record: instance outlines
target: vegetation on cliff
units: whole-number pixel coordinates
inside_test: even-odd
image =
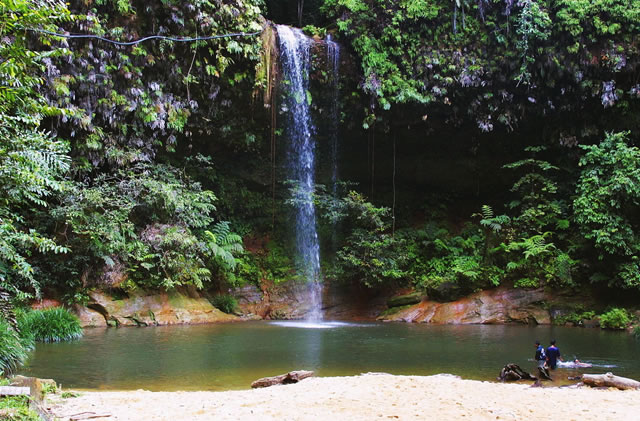
[[[640,88],[637,73],[640,56],[635,38],[640,29],[640,1],[564,1],[327,0],[310,2],[296,17],[315,35],[333,31],[345,49],[340,81],[331,80],[320,42],[314,48],[309,100],[317,122],[339,116],[345,177],[361,182],[333,190],[325,170],[319,170],[318,206],[326,212],[321,224],[324,271],[328,278],[379,288],[409,284],[443,300],[502,283],[521,287],[588,288],[635,294],[640,291],[640,226],[640,153],[638,147]],[[246,283],[274,282],[295,278],[288,220],[288,191],[282,175],[282,105],[269,97],[279,76],[273,66],[273,31],[261,38],[266,16],[286,18],[290,11],[263,0],[209,0],[145,2],[134,0],[49,1],[0,0],[0,285],[20,301],[50,293],[82,304],[88,288],[163,289],[191,286],[219,291]],[[418,158],[441,148],[445,161],[440,191],[420,181],[428,166]],[[168,37],[231,36],[185,43],[163,39],[134,42],[151,34]],[[340,87],[339,113],[328,113],[328,85]],[[72,32],[116,40],[68,37]],[[319,150],[328,136],[318,124]],[[459,157],[471,170],[453,168]],[[261,90],[268,92],[264,102],[255,97]]]

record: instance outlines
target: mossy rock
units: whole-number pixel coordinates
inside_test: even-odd
[[[412,293],[393,297],[387,300],[387,306],[390,308],[411,305],[416,304],[421,302],[424,297],[424,294],[419,292],[414,292]]]
[[[383,319],[387,317],[397,313],[412,306],[412,304],[407,304],[407,305],[392,307],[385,310],[377,317],[378,320]]]

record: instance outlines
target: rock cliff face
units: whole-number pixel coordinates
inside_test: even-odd
[[[542,289],[532,290],[499,288],[494,290],[482,291],[456,301],[442,303],[429,300],[425,300],[412,306],[400,308],[397,312],[379,317],[379,320],[443,324],[489,324],[520,323],[551,324],[551,318],[548,310],[543,307],[543,302],[549,298]]]
[[[195,324],[221,322],[239,320],[237,316],[229,315],[224,313],[212,306],[210,302],[193,291],[189,292],[155,293],[135,292],[124,298],[114,297],[100,291],[92,291],[90,295],[90,300],[86,307],[76,306],[75,310],[84,327],[165,325],[178,324]]]
[[[304,319],[311,310],[311,305],[306,284],[292,281],[275,285],[265,286],[261,290],[252,284],[229,292],[238,300],[239,309],[242,313],[255,315],[262,319]],[[374,320],[385,308],[387,294],[373,294],[369,289],[326,283],[322,293],[322,313],[325,320]]]
[[[254,285],[250,285],[230,291],[231,294],[237,299],[239,308],[242,313],[257,316],[261,319],[304,319],[306,314],[310,312],[312,304],[310,301],[306,285],[292,281],[260,289]]]
[[[226,314],[217,309],[195,291],[187,291],[168,293],[155,293],[135,292],[124,298],[113,297],[104,292],[94,291],[90,293],[90,301],[86,307],[76,306],[75,310],[84,327],[165,325],[174,324],[192,324],[225,322],[246,319],[303,319],[310,310],[310,305],[304,284],[291,282],[260,289],[252,285],[230,291],[238,301],[240,312],[244,314],[244,318]],[[493,324],[516,323],[551,324],[550,312],[542,304],[554,300],[541,289],[532,290],[500,288],[476,293],[456,301],[441,302],[425,299],[414,305],[405,305],[403,300],[388,299],[390,294],[371,294],[369,290],[362,291],[342,286],[327,285],[323,294],[323,315],[326,320],[376,320],[441,324]],[[385,310],[387,303],[398,306]]]

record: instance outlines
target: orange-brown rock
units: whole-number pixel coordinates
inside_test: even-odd
[[[531,290],[519,289],[498,288],[492,290],[482,291],[456,301],[443,303],[429,300],[425,300],[420,303],[401,310],[393,314],[380,317],[380,320],[414,322],[441,324],[487,324],[520,323],[551,324],[551,319],[549,313],[541,304],[546,298],[544,291],[540,289]]]
[[[238,317],[224,313],[211,305],[209,301],[193,292],[186,293],[176,291],[168,293],[146,293],[142,291],[135,291],[125,298],[113,297],[102,291],[91,291],[90,300],[86,307],[76,307],[76,311],[83,326],[103,326],[112,325],[131,326],[214,323],[238,320]]]
[[[81,327],[103,327],[107,326],[106,320],[103,315],[96,311],[80,305],[74,305],[74,311],[80,321]]]
[[[35,310],[40,310],[50,308],[59,307],[63,305],[60,301],[53,299],[46,299],[46,298],[41,300],[32,302],[31,304],[31,308]]]

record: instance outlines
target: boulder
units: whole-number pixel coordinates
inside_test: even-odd
[[[514,323],[541,324],[550,324],[551,320],[548,311],[543,308],[541,304],[546,298],[545,294],[543,289],[511,289],[503,287],[496,289],[478,292],[456,301],[442,303],[430,300],[423,301],[393,314],[382,316],[380,320],[393,321],[418,322],[440,324],[491,324]]]
[[[600,327],[600,321],[598,317],[596,317],[592,319],[585,319],[581,321],[581,325],[584,327],[589,328],[596,328]]]
[[[105,316],[96,310],[76,304],[74,307],[74,311],[80,320],[80,324],[83,328],[88,327],[107,327],[107,322]]]
[[[54,390],[58,389],[57,383],[52,379],[41,379],[33,377],[29,377],[18,375],[11,377],[11,386],[18,387],[28,387],[30,390],[30,395],[32,399],[38,402],[42,401],[44,397],[44,392],[43,390],[44,386],[48,386]]]

